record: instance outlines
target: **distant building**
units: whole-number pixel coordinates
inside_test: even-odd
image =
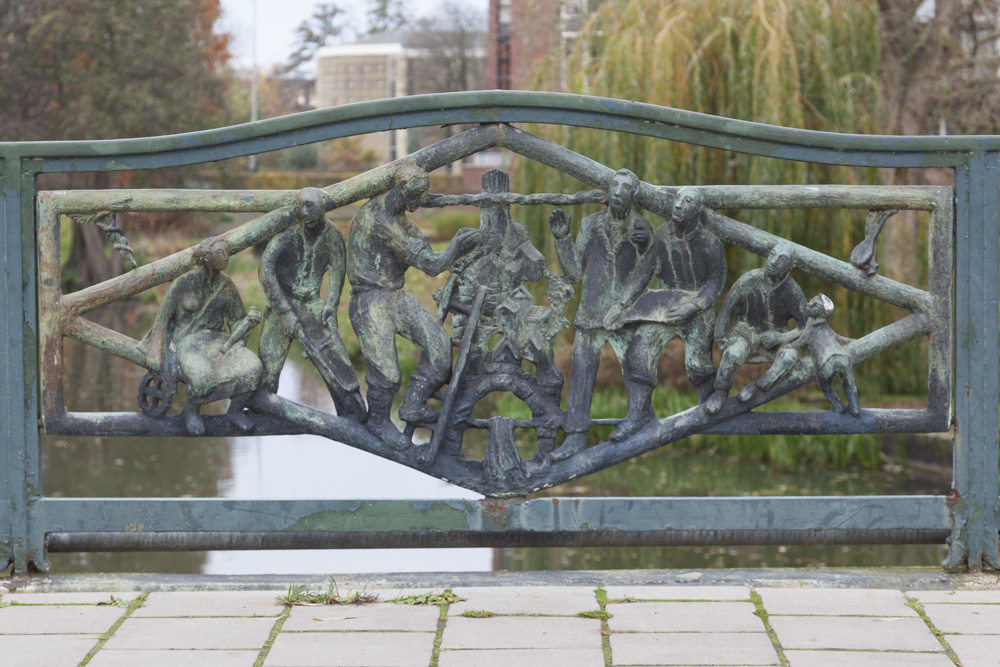
[[[587,17],[601,4],[602,0],[489,0],[489,26],[487,40],[487,86],[492,89],[515,90],[529,89],[534,66],[554,51],[563,55],[567,54]],[[553,79],[557,88],[564,89],[563,59],[559,57],[554,63],[558,68]]]
[[[485,51],[481,45],[485,36],[480,33],[474,41],[478,45],[458,56],[447,50],[448,34],[432,36],[400,33],[383,33],[352,44],[322,47],[317,52],[315,103],[318,108],[410,95],[448,92],[453,90],[482,88]],[[453,133],[452,128],[414,128],[363,135],[363,147],[374,150],[381,161],[389,162]],[[456,56],[469,59],[467,83],[449,80],[444,71]],[[429,44],[420,47],[414,44]]]
[[[400,35],[387,33],[357,43],[322,47],[317,52],[315,103],[317,108],[321,108],[407,95],[408,62]],[[404,154],[408,139],[406,129],[397,131],[363,135],[363,147],[373,149],[382,161],[391,161]]]

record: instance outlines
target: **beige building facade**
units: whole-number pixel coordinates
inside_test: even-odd
[[[316,107],[321,108],[408,95],[408,60],[406,50],[399,41],[385,41],[321,47],[317,52],[316,87]],[[363,135],[363,147],[372,149],[384,163],[406,154],[409,139],[407,129]]]

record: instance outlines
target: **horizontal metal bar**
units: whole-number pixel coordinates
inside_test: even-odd
[[[859,531],[886,530],[893,531],[940,530],[949,528],[945,496],[785,497],[735,498],[550,498],[498,500],[289,500],[45,498],[33,502],[28,509],[32,527],[40,534],[56,532],[280,532],[385,533],[418,531],[500,533],[532,532],[541,534],[634,531],[801,531],[834,530]]]
[[[578,95],[520,91],[471,91],[379,100],[317,110],[249,124],[163,137],[97,141],[0,143],[0,156],[47,158],[42,168],[64,170],[124,169],[186,164],[284,148],[302,143],[372,132],[451,123],[510,123],[533,122],[597,128],[665,138],[705,146],[779,158],[861,166],[904,167],[952,166],[966,163],[969,153],[1000,150],[1000,136],[933,137],[929,136],[882,136],[833,133],[786,128],[634,102]]]
[[[473,547],[574,547],[783,545],[940,544],[951,534],[945,529],[920,530],[808,530],[758,531],[742,530],[714,531],[612,531],[596,530],[577,532],[556,531],[543,533],[522,531],[490,532],[457,531],[453,532],[319,532],[158,532],[147,533],[117,532],[48,533],[45,541],[48,552],[217,551],[231,550],[448,548]]]
[[[859,417],[846,420],[839,415],[828,410],[818,411],[749,412],[735,416],[721,423],[707,427],[699,433],[714,434],[741,434],[754,433],[764,435],[809,435],[883,433],[920,433],[943,432],[950,430],[950,415],[947,410],[915,409],[866,409],[862,410]]]

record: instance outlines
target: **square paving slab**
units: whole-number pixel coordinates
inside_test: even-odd
[[[843,649],[866,650],[894,650],[924,652],[940,652],[944,650],[925,623],[918,618],[809,617],[805,616],[770,616],[769,621],[783,647],[787,649]]]
[[[781,664],[767,634],[763,633],[638,633],[612,634],[610,638],[613,662],[615,666],[636,665],[650,666],[659,665],[776,665]]]
[[[230,591],[224,592],[208,591],[200,592],[151,592],[142,605],[133,613],[132,617],[197,617],[216,616],[221,617],[276,616],[282,612],[284,608],[277,600],[279,594],[268,591]]]
[[[259,655],[259,650],[110,650],[102,649],[86,667],[252,667]]]
[[[1000,635],[1000,605],[978,604],[928,604],[923,607],[926,614],[937,629],[944,633]]]
[[[1000,636],[994,635],[968,635],[962,636],[946,635],[945,639],[958,656],[963,667],[996,667],[1000,662]]]
[[[819,651],[785,650],[785,655],[789,662],[789,667],[955,667],[954,663],[945,654],[872,652],[850,651]]]
[[[115,606],[98,606],[80,605],[58,606],[36,606],[13,606],[0,608],[0,634],[101,634],[108,631],[124,614],[126,609]]]
[[[965,604],[969,603],[988,604],[1000,604],[1000,591],[908,591],[906,595],[917,600],[923,604],[934,603],[946,603]]]
[[[611,616],[608,621],[609,629],[615,632],[766,632],[761,619],[755,615],[755,606],[749,602],[636,602],[632,603],[608,604],[605,609]]]
[[[503,650],[447,650],[441,651],[438,663],[439,667],[557,667],[563,666],[580,667],[604,667],[605,663],[602,650],[588,649],[507,649]]]
[[[758,589],[764,607],[769,615],[822,615],[845,616],[881,616],[918,617],[916,611],[908,606],[906,598],[899,590],[814,589]]]
[[[355,630],[420,631],[436,632],[441,610],[438,606],[418,605],[404,605],[389,603],[371,603],[373,604],[354,605],[293,606],[289,616],[282,627],[282,631],[350,631]]]
[[[748,601],[750,597],[750,588],[743,586],[694,586],[666,585],[660,586],[648,585],[646,586],[605,586],[608,600],[629,598],[635,600],[709,600],[732,601]]]
[[[277,637],[264,663],[264,667],[426,667],[430,662],[433,650],[435,633],[385,633],[365,632],[287,633],[281,632]]]
[[[602,646],[600,621],[595,619],[548,617],[502,617],[474,618],[450,617],[443,633],[442,648],[453,649],[572,648],[598,648]]]
[[[534,586],[530,587],[478,587],[456,588],[453,592],[468,600],[450,605],[449,616],[455,616],[467,610],[484,610],[499,614],[537,614],[570,616],[582,611],[594,611],[599,609],[594,587],[546,586]]]
[[[261,649],[268,638],[275,623],[274,618],[137,618],[131,617],[123,623],[105,645],[106,649]]]
[[[76,667],[96,645],[100,638],[99,636],[70,635],[0,635],[0,664],[12,667]]]

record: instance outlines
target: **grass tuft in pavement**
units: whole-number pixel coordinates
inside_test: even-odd
[[[357,591],[348,590],[345,594],[341,594],[335,580],[331,578],[330,583],[326,591],[311,592],[307,590],[305,585],[290,584],[287,594],[277,598],[279,602],[286,605],[309,606],[315,606],[345,604],[360,604],[378,602],[378,595],[364,589]]]
[[[960,666],[962,664],[959,660],[957,655],[946,640],[943,633],[935,626],[923,608],[922,604],[914,598],[906,597],[907,603],[918,614],[941,644],[946,654],[955,664]]]
[[[782,667],[789,667],[789,662],[786,656],[775,632],[770,623],[768,614],[763,606],[762,598],[756,590],[751,590],[750,597],[750,601],[754,603],[756,609],[755,613],[762,621],[768,636],[777,654]]]
[[[427,592],[427,593],[395,598],[391,602],[396,604],[417,605],[449,605],[456,602],[465,601],[465,599],[457,595],[449,588],[440,593]]]
[[[107,642],[124,622],[141,606],[148,596],[148,593],[144,593],[129,603],[125,611],[122,615],[112,626],[107,632],[103,634],[95,645],[80,663],[79,667],[83,667],[88,664]]]

